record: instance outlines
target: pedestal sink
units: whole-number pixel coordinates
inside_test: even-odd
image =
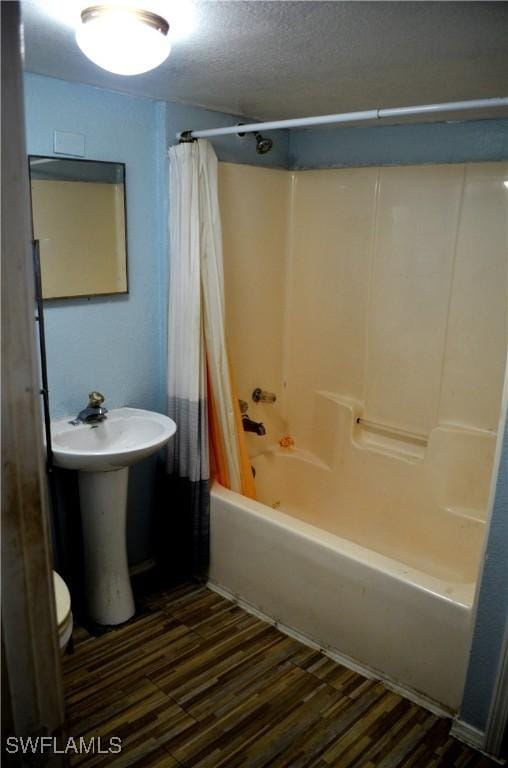
[[[54,463],[60,467],[79,471],[79,487],[83,534],[85,571],[85,585],[88,614],[96,623],[103,625],[116,625],[128,620],[135,612],[134,602],[128,568],[126,542],[126,517],[128,476],[129,466],[159,450],[176,433],[176,424],[170,418],[154,412],[131,408],[109,410],[107,419],[97,424],[71,424],[68,419],[53,422],[51,428]]]

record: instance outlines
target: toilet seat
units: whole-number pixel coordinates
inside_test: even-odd
[[[69,641],[72,633],[73,623],[70,594],[66,584],[59,574],[53,571],[53,579],[56,609],[59,640],[60,648],[64,648]]]

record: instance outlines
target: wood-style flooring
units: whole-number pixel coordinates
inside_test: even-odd
[[[346,768],[357,766],[376,768],[451,766],[486,768],[495,764],[449,736],[450,721],[440,719],[384,687],[381,683],[366,679],[287,636],[204,587],[186,585],[144,599],[140,615],[126,625],[100,637],[78,637],[74,654],[64,657],[64,676],[68,716],[67,734],[76,737],[121,737],[123,748],[119,755],[80,755],[72,758],[71,765],[135,766],[139,768],[262,768]]]

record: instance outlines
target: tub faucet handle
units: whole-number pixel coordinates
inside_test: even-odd
[[[256,388],[252,394],[252,400],[256,403],[262,402],[267,403],[273,403],[276,401],[276,397],[275,393],[270,392],[263,390],[260,388]]]

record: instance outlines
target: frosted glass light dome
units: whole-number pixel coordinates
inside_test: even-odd
[[[168,37],[169,25],[165,19],[151,12],[130,7],[98,5],[86,8],[81,14],[81,24],[76,33],[77,44],[86,56],[100,67],[110,72],[121,75],[134,75],[146,72],[159,66],[167,57],[170,51],[170,42]]]

